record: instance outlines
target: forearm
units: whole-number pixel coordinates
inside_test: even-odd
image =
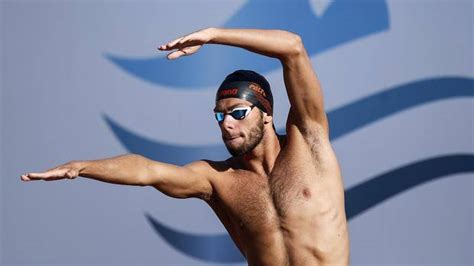
[[[302,42],[299,36],[293,33],[287,31],[279,30],[244,29],[234,29],[212,28],[212,36],[209,43],[234,46],[243,48],[256,53],[282,60],[285,60],[293,55],[301,53],[303,46]]]
[[[85,177],[96,180],[109,183],[127,185],[144,186],[147,175],[147,159],[141,155],[133,154],[127,154],[110,158],[86,161],[75,161],[71,162],[79,171],[79,176]]]

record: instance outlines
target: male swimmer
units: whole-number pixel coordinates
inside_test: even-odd
[[[203,44],[218,44],[238,47],[279,60],[282,64],[285,87],[291,105],[286,125],[286,136],[277,136],[273,123],[273,99],[269,84],[263,76],[252,71],[238,70],[228,75],[217,90],[214,112],[226,147],[232,156],[224,161],[199,160],[183,166],[179,166],[151,160],[138,154],[128,154],[106,159],[86,161],[72,161],[41,173],[31,173],[20,176],[23,181],[38,180],[49,181],[80,176],[111,183],[153,187],[170,196],[178,198],[198,197],[205,201],[215,212],[250,265],[349,265],[349,240],[347,222],[344,206],[344,189],[339,165],[329,139],[328,121],[324,108],[321,87],[300,37],[294,33],[278,30],[207,28],[184,36],[159,47],[160,51],[171,51],[166,58],[173,59],[194,54]]]

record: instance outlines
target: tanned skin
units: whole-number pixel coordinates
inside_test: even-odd
[[[41,173],[31,173],[20,176],[23,181],[38,180],[50,181],[81,176],[109,183],[142,186],[151,186],[172,197],[181,198],[197,197],[205,201],[215,212],[250,265],[349,265],[349,240],[347,222],[344,205],[344,188],[339,164],[330,142],[328,122],[324,107],[321,87],[300,37],[294,33],[278,30],[236,29],[206,28],[181,37],[157,48],[162,51],[170,51],[167,57],[171,60],[196,53],[203,44],[218,44],[239,47],[255,53],[277,59],[282,63],[285,86],[291,106],[286,125],[287,136],[278,136],[274,130],[272,116],[254,107],[244,120],[236,120],[228,114],[219,125],[224,143],[229,150],[241,150],[249,145],[252,141],[259,140],[258,144],[252,149],[223,161],[196,161],[184,166],[178,166],[152,160],[137,154],[129,154],[101,160],[81,161],[72,161]],[[251,106],[250,102],[235,97],[216,101],[215,111],[227,112],[238,106]]]

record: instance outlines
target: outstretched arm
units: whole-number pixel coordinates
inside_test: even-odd
[[[79,176],[85,177],[108,183],[139,186],[152,186],[169,196],[179,198],[198,197],[204,199],[210,198],[212,192],[212,188],[209,177],[209,173],[211,168],[206,162],[202,161],[193,162],[183,167],[151,160],[143,156],[136,154],[127,154],[110,158],[97,160],[83,161],[72,161],[50,169],[41,173],[29,173],[21,176],[21,180],[26,181],[40,180],[49,181],[64,179],[73,179]]]
[[[193,197],[209,200],[213,192],[213,189],[211,183],[211,178],[213,175],[213,167],[206,161],[196,161],[183,166],[178,166],[147,159],[147,170],[146,185],[152,186],[167,195],[177,198],[184,198]]]
[[[287,125],[287,132],[297,129],[303,134],[309,133],[309,128],[320,127],[328,136],[328,121],[324,110],[322,90],[318,79],[314,71],[301,39],[298,35],[287,31],[279,30],[241,29],[231,29],[209,28],[186,35],[159,47],[160,50],[175,50],[167,55],[169,59],[175,59],[181,56],[193,54],[204,44],[220,44],[240,47],[256,53],[278,59],[282,64],[285,84],[291,107]]]

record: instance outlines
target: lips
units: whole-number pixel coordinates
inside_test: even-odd
[[[225,142],[230,142],[240,137],[239,135],[234,135],[236,136],[224,136],[223,138]]]
[[[224,137],[224,140],[227,141],[231,141],[240,137],[241,136],[234,136],[232,137]]]

